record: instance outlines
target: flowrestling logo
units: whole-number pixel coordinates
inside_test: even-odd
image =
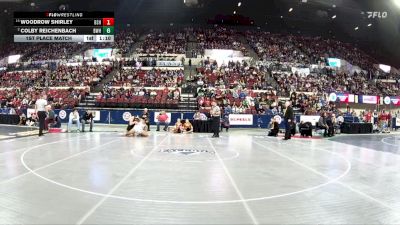
[[[124,112],[122,116],[123,120],[125,121],[129,121],[131,117],[132,116],[130,112]]]
[[[66,111],[65,110],[61,110],[59,113],[60,120],[61,119],[65,119],[67,115]]]
[[[169,149],[163,149],[158,152],[165,153],[169,153],[181,155],[189,155],[206,154],[210,154],[214,155],[215,153],[216,152],[207,150],[199,149],[192,149],[176,148],[173,148]]]

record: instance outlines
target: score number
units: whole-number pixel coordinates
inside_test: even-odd
[[[114,26],[114,18],[101,18],[103,19],[99,18],[101,19],[96,19],[93,21],[93,25],[96,26]]]
[[[103,21],[102,25],[105,26],[114,26],[114,18],[103,18],[102,23]]]
[[[114,33],[114,18],[103,18],[102,21],[103,22],[102,33],[104,35],[113,35]]]

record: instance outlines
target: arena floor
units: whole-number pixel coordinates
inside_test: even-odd
[[[206,134],[178,135],[154,131],[149,138],[126,138],[119,132],[106,132],[49,134],[42,138],[34,136],[0,141],[1,148],[0,157],[0,224],[291,224],[400,224],[400,158],[399,151],[400,135],[342,135],[331,139],[317,140],[294,139],[290,141],[266,137],[263,130],[234,130],[229,133],[222,133],[220,139],[212,139]]]

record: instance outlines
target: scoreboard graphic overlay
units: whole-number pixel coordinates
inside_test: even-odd
[[[14,12],[14,42],[114,42],[114,12]]]

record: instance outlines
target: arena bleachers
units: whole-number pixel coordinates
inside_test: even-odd
[[[19,63],[7,65],[0,75],[0,88],[17,88],[18,97],[32,95],[32,88],[47,88],[60,87],[67,88],[92,86],[98,91],[104,90],[94,105],[100,107],[176,107],[182,98],[167,94],[160,94],[159,87],[178,88],[190,85],[194,87],[194,93],[198,98],[199,108],[208,108],[207,100],[218,100],[221,106],[228,106],[239,110],[232,110],[236,112],[259,113],[260,109],[271,109],[272,104],[269,100],[266,108],[256,106],[257,102],[265,102],[264,99],[286,97],[295,92],[314,93],[306,99],[319,99],[329,92],[349,93],[359,95],[400,95],[396,75],[385,73],[376,73],[377,69],[373,66],[378,61],[353,45],[336,40],[297,35],[279,34],[258,30],[239,31],[235,29],[218,26],[213,28],[205,28],[189,27],[182,29],[159,30],[155,29],[143,33],[143,38],[139,41],[139,32],[128,30],[119,32],[114,43],[50,44],[10,44],[2,49],[2,56],[14,54],[23,54]],[[226,61],[218,65],[217,61],[203,57],[193,71],[188,77],[183,67],[175,69],[154,68],[158,54],[164,55],[159,59],[175,61],[177,54],[185,54],[189,47],[200,55],[204,55],[204,49],[229,49],[241,51],[246,55],[251,50],[260,58],[238,62]],[[86,59],[84,63],[72,58],[72,53],[79,55],[92,48],[112,48],[119,49],[118,53],[127,57],[120,60],[106,59],[107,63],[87,64],[93,59]],[[330,57],[343,59],[361,69],[356,72],[335,71],[327,66],[326,60]],[[60,91],[53,95],[59,99],[60,108],[76,106],[83,100],[70,92]],[[305,75],[289,70],[292,66],[305,68],[315,65],[310,74]],[[65,63],[33,64],[28,62],[61,60]],[[136,88],[143,88],[147,91],[142,96]],[[2,97],[9,95],[17,96],[12,92],[8,93],[3,91]],[[142,54],[138,57],[130,58],[128,54]],[[306,108],[315,107],[314,100]],[[268,90],[269,95],[261,92]],[[248,50],[243,40],[247,41]],[[143,65],[149,69],[141,69]],[[136,42],[139,47],[135,50]]]

